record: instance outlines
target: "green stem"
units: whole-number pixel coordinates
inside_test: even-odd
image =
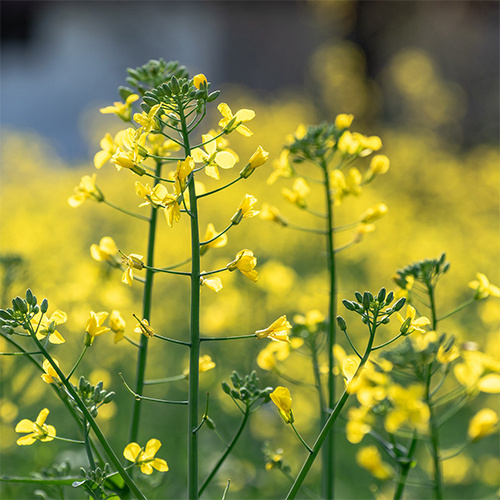
[[[466,307],[470,305],[476,301],[474,298],[470,300],[461,305],[454,310],[438,319],[438,321],[441,321],[453,315]]]
[[[148,337],[142,334],[140,341],[137,360],[137,369],[135,391],[138,395],[142,395],[144,384],[147,357]],[[153,288],[153,280],[154,272],[150,269],[146,269],[143,297],[143,313],[142,317],[151,323],[152,292]],[[146,265],[150,267],[154,266],[154,252],[156,231],[157,209],[153,207],[151,209],[151,216],[149,220],[149,229]],[[136,399],[133,406],[129,436],[129,442],[136,442],[138,434],[140,419],[141,403],[141,399]],[[161,177],[161,161],[156,160],[156,176]],[[156,179],[155,185],[159,182]]]
[[[96,467],[92,451],[90,444],[89,431],[89,427],[87,422],[85,418],[83,422],[83,426],[84,440],[85,448],[89,462],[90,468],[94,471]],[[69,376],[68,379],[69,381]]]
[[[89,346],[85,345],[77,361],[76,362],[67,378],[69,381],[71,378],[71,377],[75,371],[79,364],[83,358]]]
[[[57,440],[74,443],[79,444],[85,444],[85,442],[84,441],[76,440],[68,438],[64,438],[59,436],[53,436],[47,435],[50,437],[52,437]]]
[[[198,195],[197,198],[200,199],[207,196],[214,194],[223,190],[229,187],[242,179],[242,177],[239,177],[221,187],[211,191]]]
[[[140,214],[133,213],[114,204],[105,199],[102,202],[118,211],[139,219],[142,220],[146,221],[150,221],[150,219]]]
[[[300,226],[290,222],[287,222],[287,227],[289,227],[292,229],[301,231],[305,232],[309,232],[317,234],[321,234],[326,235],[327,233],[326,231],[319,229],[311,228]]]
[[[224,462],[227,457],[231,452],[240,436],[245,426],[247,421],[250,414],[248,405],[245,410],[244,415],[239,428],[232,440],[223,454],[212,470],[207,478],[204,482],[199,491],[200,497],[219,469]]]
[[[295,427],[291,421],[290,423],[292,428],[297,436],[301,442],[307,449],[309,453],[313,453],[313,451],[305,441]]]
[[[155,385],[159,384],[172,382],[187,379],[187,376],[183,374],[175,376],[174,376],[161,379],[147,380],[145,381],[145,385]]]
[[[413,436],[411,444],[408,452],[407,461],[400,465],[400,472],[397,487],[394,494],[394,500],[401,500],[404,489],[407,483],[407,479],[409,471],[411,467],[412,462],[412,458],[416,447],[417,437],[416,431]]]
[[[202,337],[201,336],[200,341],[211,341],[230,340],[240,339],[251,338],[256,338],[256,334],[248,334],[250,335],[246,335],[227,337]]]
[[[328,416],[326,412],[326,406],[324,397],[322,384],[321,377],[319,369],[318,354],[316,348],[316,343],[314,338],[311,346],[312,364],[316,388],[318,393],[320,412],[320,420],[323,426]]]

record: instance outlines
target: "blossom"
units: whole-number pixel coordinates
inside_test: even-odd
[[[240,176],[244,178],[248,178],[253,172],[257,168],[262,165],[266,163],[270,153],[267,152],[259,145],[257,149],[250,158],[248,163],[244,169],[240,172]]]
[[[254,282],[258,280],[258,274],[255,268],[257,260],[252,251],[247,249],[244,249],[237,253],[235,260],[227,264],[226,268],[230,271],[237,269],[248,278]]]
[[[95,313],[94,311],[90,311],[90,316],[87,323],[86,328],[87,336],[86,334],[85,345],[92,345],[95,337],[103,334],[110,330],[110,328],[102,326],[102,325],[108,316],[108,312],[101,312]]]
[[[15,427],[15,431],[19,433],[29,433],[17,439],[17,444],[21,446],[26,445],[30,445],[39,440],[43,442],[52,441],[56,435],[56,431],[53,426],[45,424],[46,419],[49,413],[49,409],[43,408],[37,417],[35,422],[25,419],[21,420]]]
[[[380,175],[385,174],[388,170],[390,165],[390,161],[387,156],[383,155],[375,155],[371,160],[369,170],[372,174],[376,175]]]
[[[232,168],[236,164],[236,159],[232,153],[227,151],[218,151],[217,142],[211,134],[204,134],[202,137],[202,141],[204,150],[201,148],[196,148],[190,152],[195,163],[205,162],[205,173],[209,176],[217,180],[221,178],[217,167],[228,169]]]
[[[49,342],[53,344],[60,344],[65,342],[65,340],[62,336],[56,329],[57,326],[63,324],[67,321],[67,314],[60,310],[56,310],[49,318],[40,312],[33,316],[30,322],[36,333],[36,337],[40,340],[49,335]]]
[[[206,286],[210,289],[216,292],[220,291],[223,287],[222,281],[220,277],[214,277],[210,276],[206,278],[202,276],[200,278],[200,282],[201,284]]]
[[[474,441],[490,435],[496,432],[498,425],[498,416],[496,412],[488,408],[484,408],[477,413],[469,422],[468,433],[469,437]]]
[[[459,357],[460,353],[459,349],[454,345],[446,349],[442,344],[438,350],[436,357],[437,361],[442,364],[448,364]]]
[[[92,198],[97,202],[101,202],[104,200],[104,196],[95,183],[96,179],[96,173],[91,176],[84,176],[82,177],[78,186],[74,188],[74,194],[68,198],[68,203],[71,207],[75,208],[83,204],[87,199]]]
[[[289,178],[293,176],[294,172],[289,160],[289,149],[283,149],[280,154],[279,158],[273,161],[272,165],[274,169],[267,180],[267,184],[270,185],[274,183],[279,177]]]
[[[316,332],[319,324],[325,321],[325,317],[323,313],[317,309],[312,309],[314,310],[310,310],[304,315],[299,314],[295,315],[293,319],[296,324],[304,325],[308,330],[312,332]]]
[[[307,183],[303,178],[299,177],[294,182],[292,186],[292,190],[287,188],[283,188],[281,192],[284,198],[291,203],[296,205],[300,208],[306,208],[307,204],[305,200],[305,196],[310,193],[310,189]]]
[[[191,156],[187,156],[184,161],[178,160],[177,167],[174,176],[175,181],[177,182],[180,188],[180,192],[184,191],[187,184],[186,180],[193,170],[194,168],[194,161]]]
[[[465,349],[461,352],[463,361],[454,366],[454,374],[458,382],[465,387],[471,393],[477,390],[487,393],[495,394],[500,392],[500,362],[489,356],[479,351]]]
[[[259,214],[261,212],[252,209],[257,201],[255,197],[247,193],[242,200],[236,212],[231,219],[234,225],[238,225],[242,218],[251,218]]]
[[[398,320],[402,323],[401,330],[404,334],[410,334],[415,331],[422,333],[427,331],[421,327],[430,324],[430,320],[426,317],[416,318],[416,311],[414,307],[409,304],[407,308],[406,318],[403,318],[398,312],[397,314]]]
[[[215,363],[209,355],[202,355],[199,359],[199,372],[202,373],[206,372],[214,368],[215,368],[216,364]],[[183,373],[183,374],[187,379],[189,376],[189,368],[186,368]]]
[[[468,286],[476,291],[474,299],[479,300],[484,299],[490,295],[494,297],[500,297],[500,288],[494,285],[490,284],[489,280],[485,275],[481,273],[476,273],[477,280],[469,282]]]
[[[376,446],[372,445],[360,449],[356,456],[356,460],[359,465],[367,470],[378,479],[385,480],[392,478],[394,474],[393,470],[387,463],[383,462],[379,451]]]
[[[134,129],[132,126],[123,131],[122,144],[118,146],[115,153],[112,157],[110,161],[115,164],[118,171],[124,168],[130,169],[135,173],[142,176],[145,172],[145,170],[140,164],[147,155],[147,151],[145,147],[146,138],[148,134],[142,131],[142,128]]]
[[[126,98],[125,103],[119,102],[114,102],[112,106],[108,106],[99,110],[103,114],[109,114],[113,113],[125,121],[130,121],[132,104],[140,98],[137,94],[131,94]]]
[[[340,130],[341,129],[345,129],[350,127],[354,118],[354,115],[350,114],[340,114],[336,116],[335,121],[335,127]]]
[[[415,384],[407,388],[394,384],[388,387],[388,395],[393,407],[386,415],[384,423],[386,431],[393,434],[405,424],[424,432],[426,432],[430,416],[430,411],[428,406],[422,399],[424,395],[424,390],[423,386]]]
[[[150,439],[147,443],[145,449],[140,447],[137,443],[133,442],[127,445],[123,453],[125,458],[140,467],[142,473],[149,475],[153,473],[153,468],[161,472],[165,472],[169,470],[167,463],[165,460],[158,458],[154,458],[161,446],[161,442],[156,439]]]
[[[292,409],[292,399],[289,390],[285,387],[279,386],[270,394],[270,398],[277,407],[280,414],[284,421],[288,424],[288,423],[292,424],[294,420]]]
[[[152,106],[148,113],[144,112],[140,113],[136,113],[133,117],[134,121],[140,125],[140,131],[147,134],[154,129],[158,130],[157,122],[155,118],[157,113],[161,106],[159,104]]]
[[[126,325],[125,321],[118,310],[112,310],[112,311],[109,317],[109,325],[111,330],[115,334],[114,341],[116,344],[124,338],[124,332]]]
[[[200,74],[195,75],[193,78],[193,83],[196,88],[199,89],[202,85],[206,85],[207,83],[207,79],[205,75],[200,73]]]
[[[95,244],[91,244],[90,251],[91,255],[94,260],[99,261],[112,260],[112,258],[118,254],[118,249],[116,243],[110,236],[106,236],[100,239],[99,245]]]
[[[122,276],[121,281],[131,286],[133,281],[133,269],[137,269],[140,270],[144,268],[144,264],[142,261],[143,256],[136,254],[131,254],[127,256],[125,255],[122,259],[123,262],[127,267]]]
[[[260,212],[260,218],[264,220],[269,220],[278,223],[279,225],[286,226],[288,225],[288,221],[280,212],[278,208],[270,205],[266,203],[264,203]]]
[[[289,342],[288,334],[293,326],[287,321],[286,315],[283,315],[273,322],[270,326],[265,329],[256,331],[255,334],[258,339],[269,338],[274,341],[282,341]]]
[[[351,407],[348,411],[348,421],[346,425],[346,436],[349,442],[356,444],[362,441],[365,435],[369,433],[372,429],[373,417],[370,413],[370,406],[362,406],[360,407]]]
[[[369,224],[381,218],[386,215],[388,211],[388,207],[384,203],[380,203],[374,207],[370,208],[365,212],[362,215],[360,219],[361,223]]]
[[[57,373],[50,362],[46,358],[43,362],[42,367],[45,373],[40,376],[47,384],[53,383],[59,385],[61,382]],[[59,367],[58,361],[54,358],[52,358],[56,365]]]
[[[116,134],[114,138],[108,133],[101,139],[100,144],[101,150],[97,152],[94,156],[94,164],[97,169],[99,169],[110,160],[116,152],[118,147],[123,144],[123,137],[126,130],[121,130]]]
[[[219,234],[215,229],[214,225],[212,223],[208,223],[204,238],[204,241],[207,241],[209,243],[202,244],[200,252],[203,256],[209,248],[219,248],[224,247],[227,243],[228,239],[226,234],[221,234],[220,236],[216,236]]]
[[[143,321],[139,321],[134,330],[134,333],[140,334],[144,334],[145,336],[150,338],[154,336],[155,335],[155,331],[153,329],[149,324],[148,320],[146,319],[141,320]]]
[[[255,117],[255,113],[253,110],[245,109],[241,109],[233,115],[231,110],[225,102],[218,105],[218,109],[222,116],[222,119],[217,124],[228,132],[237,131],[245,137],[250,137],[254,133],[241,123],[250,121]]]

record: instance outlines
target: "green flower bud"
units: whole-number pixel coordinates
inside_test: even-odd
[[[392,291],[388,293],[386,298],[385,301],[385,305],[387,305],[391,304],[394,298],[394,294]]]
[[[21,297],[17,297],[12,300],[12,301],[14,309],[15,310],[19,311],[24,314],[28,313],[28,308],[26,303]]]
[[[108,393],[107,393],[103,400],[103,404],[105,404],[110,403],[114,398],[115,394],[116,393],[112,391]]]
[[[406,301],[406,298],[402,297],[404,298],[400,298],[392,307],[393,311],[397,311],[401,310],[404,305]]]
[[[339,315],[338,315],[336,319],[337,321],[338,327],[339,325],[340,330],[344,331],[347,329],[347,325],[343,317]]]
[[[386,292],[385,288],[381,288],[378,294],[377,299],[381,305],[386,297]]]
[[[231,389],[228,383],[226,382],[222,382],[222,384],[221,384],[223,392],[229,395],[231,391]]]
[[[41,303],[40,307],[40,311],[44,314],[47,312],[48,308],[48,300],[45,298],[44,298]]]
[[[345,299],[343,301],[342,299],[342,304],[343,304],[345,308],[351,311],[355,311],[356,308],[354,303]]]

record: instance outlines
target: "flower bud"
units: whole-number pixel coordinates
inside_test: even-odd
[[[193,77],[193,82],[194,86],[198,89],[200,89],[200,87],[205,86],[206,88],[207,83],[207,79],[205,75],[203,74],[198,74]]]
[[[339,325],[340,330],[344,331],[347,329],[347,325],[343,317],[339,315],[338,315],[336,319],[337,321],[338,327]]]
[[[40,311],[44,314],[47,312],[48,308],[48,300],[45,298],[44,298],[41,303],[40,307]]]

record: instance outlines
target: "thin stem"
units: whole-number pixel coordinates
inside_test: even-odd
[[[149,218],[137,213],[131,212],[116,205],[112,203],[105,199],[102,202],[118,211],[119,211],[126,214],[141,220],[148,221],[149,223],[150,219]]]
[[[200,199],[206,196],[212,195],[229,187],[242,179],[242,177],[239,177],[221,187],[211,191],[198,195],[197,198]]]
[[[232,221],[226,228],[215,236],[208,240],[203,242],[200,242],[200,246],[206,245],[214,241],[227,232],[234,224]]]
[[[178,275],[189,276],[192,274],[189,272],[175,271],[168,268],[157,268],[146,265],[144,265],[144,268],[153,272],[158,273],[164,273]]]
[[[90,444],[89,431],[89,426],[85,418],[84,417],[83,426],[84,440],[85,448],[87,455],[89,463],[90,468],[94,471],[96,467],[92,451]],[[68,379],[69,381],[69,376]]]
[[[309,453],[313,453],[313,451],[310,447],[305,441],[297,430],[295,426],[294,427],[293,422],[290,422],[290,424],[294,431],[297,436],[301,442],[307,449]]]
[[[374,347],[373,347],[372,351],[377,350],[386,346],[392,343],[402,336],[404,335],[401,333],[394,337],[390,340],[384,343]]]
[[[153,174],[151,174],[147,172],[145,172],[144,175],[153,178],[158,181],[161,181],[170,183],[174,183],[175,181],[171,179],[168,179],[162,178]]]
[[[326,235],[327,231],[320,229],[311,228],[300,226],[290,222],[287,222],[287,227],[290,227],[291,229],[318,234],[321,234]]]
[[[210,271],[204,271],[200,273],[200,277],[203,277],[209,275],[216,274],[221,272],[228,271],[227,267],[223,268],[221,268],[216,270]]]
[[[354,351],[357,356],[361,359],[362,359],[362,355],[359,354],[359,353],[352,342],[349,335],[348,336],[347,329],[345,329],[344,332],[347,339],[351,347]],[[372,350],[374,350],[373,348]]]
[[[160,269],[165,270],[169,270],[174,269],[190,262],[191,261],[191,257],[177,263]]]
[[[154,398],[143,396],[138,394],[131,389],[124,379],[123,374],[119,373],[120,378],[121,378],[123,383],[129,392],[133,395],[136,400],[145,400],[154,402],[165,403],[163,404],[185,405],[189,403],[187,401],[165,400]]]
[[[145,385],[155,385],[159,384],[172,382],[182,380],[186,380],[187,376],[183,374],[175,376],[174,376],[161,379],[145,380]]]
[[[54,439],[62,441],[74,443],[79,444],[85,444],[85,442],[80,440],[76,440],[68,438],[64,438],[59,436],[54,436],[48,435],[48,437],[52,437]]]
[[[83,358],[89,346],[85,345],[77,361],[76,362],[67,378],[69,381],[71,378],[71,377],[75,371],[79,364]]]
[[[327,212],[327,214],[320,212],[314,210],[307,207],[305,207],[304,210],[312,215],[323,219],[328,219],[329,217]]]
[[[412,458],[415,451],[417,440],[417,435],[416,430],[413,435],[412,441],[409,449],[406,462],[400,465],[400,472],[397,487],[394,494],[394,500],[401,500],[404,489],[407,483],[407,478],[409,471],[411,467]]]
[[[438,321],[441,321],[453,315],[466,307],[470,305],[476,301],[476,299],[472,298],[472,299],[459,306],[454,310],[438,319]]]
[[[323,425],[327,418],[325,399],[324,400],[323,390],[320,372],[319,368],[318,355],[315,339],[313,339],[311,347],[312,363],[313,373],[315,381],[318,394],[319,403],[320,411],[320,420]]]
[[[141,335],[138,352],[135,393],[141,395],[143,391],[147,357],[148,337],[145,335]],[[152,302],[153,280],[154,272],[150,269],[146,269],[145,281],[143,295],[143,318],[151,324],[151,310]],[[152,206],[149,222],[147,256],[146,265],[150,267],[154,266],[154,254],[157,219],[157,209]],[[134,402],[132,413],[129,436],[129,442],[136,442],[137,440],[140,420],[141,400],[136,398]],[[155,173],[157,177],[161,177],[161,161],[157,160]],[[155,185],[159,183],[156,179]]]
[[[212,341],[229,340],[233,340],[249,338],[256,338],[255,332],[254,334],[243,335],[239,336],[221,337],[200,337],[200,341]]]
[[[32,355],[41,354],[41,351],[25,352],[21,351],[19,352],[0,352],[0,355],[8,356],[17,355]]]
[[[155,333],[155,338],[158,338],[169,342],[187,346],[190,346],[190,343],[188,342],[183,341],[162,336]]]

